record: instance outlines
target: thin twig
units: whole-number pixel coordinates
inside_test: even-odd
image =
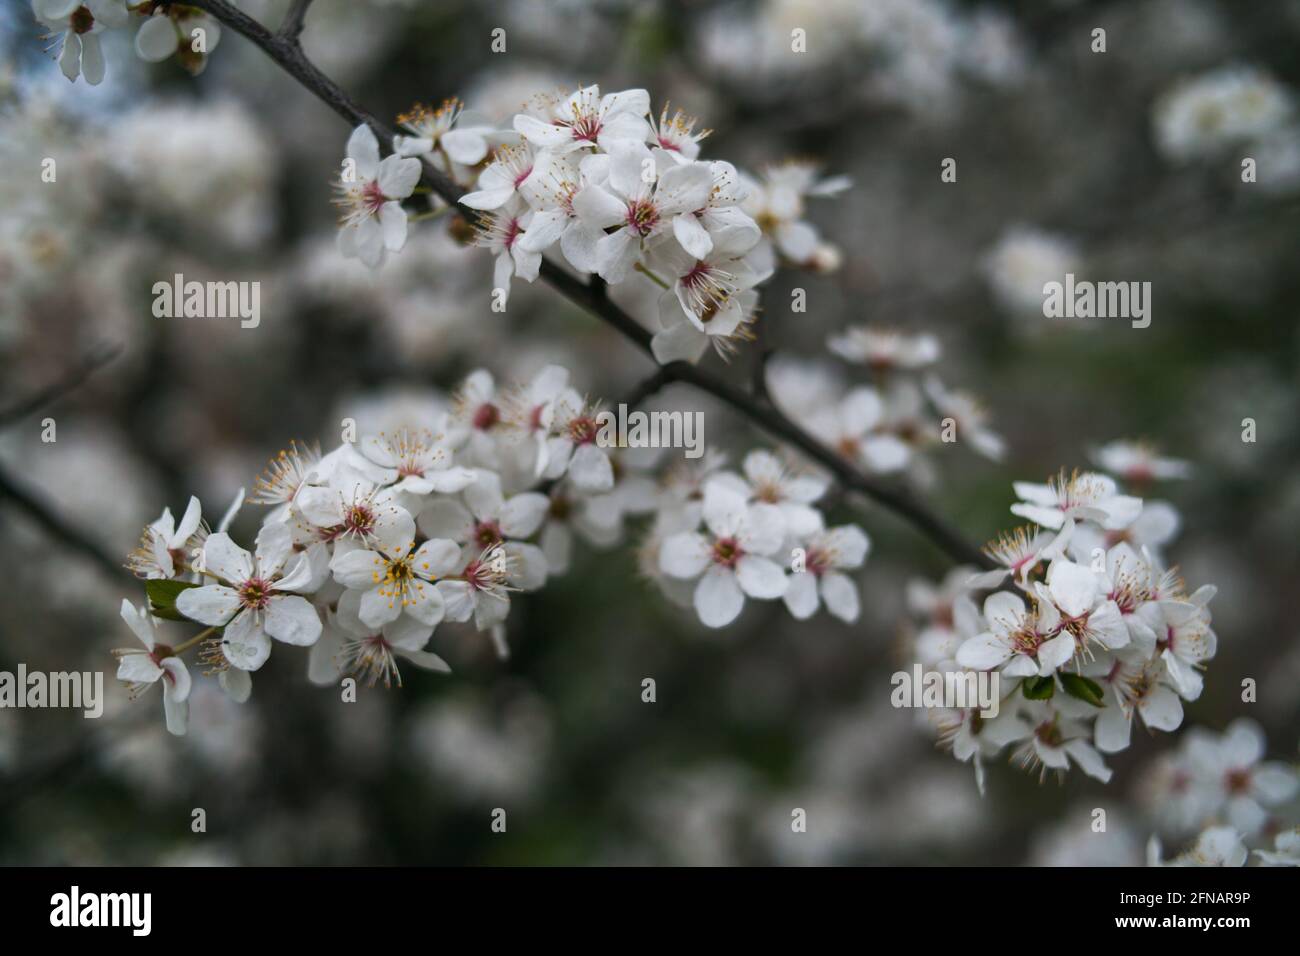
[[[36,494],[16,482],[4,469],[0,467],[0,499],[9,499],[21,510],[25,512],[52,536],[89,559],[108,575],[120,581],[130,573],[103,546],[68,523],[47,503]]]
[[[13,424],[44,407],[55,402],[76,389],[95,372],[118,356],[122,350],[119,344],[97,346],[88,351],[81,362],[70,370],[60,379],[47,385],[28,397],[19,400],[5,409],[0,409],[0,428]]]
[[[989,568],[995,567],[990,558],[907,489],[884,483],[865,474],[789,419],[774,406],[689,363],[675,362],[661,367],[661,385],[673,380],[688,383],[726,403],[756,426],[793,445],[828,469],[843,485],[866,496],[908,520],[958,562]],[[367,124],[385,149],[392,142],[393,130],[356,103],[307,59],[296,39],[277,35],[223,0],[192,0],[192,5],[204,9],[228,27],[249,39],[311,92],[354,125]],[[608,323],[653,359],[650,332],[606,296],[603,282],[584,283],[548,260],[543,260],[539,275],[571,301]],[[426,159],[423,176],[434,192],[472,223],[478,222],[478,214],[457,202],[463,191],[443,172]]]
[[[294,0],[284,18],[279,29],[279,36],[284,39],[295,40],[299,37],[303,30],[305,17],[313,0]]]
[[[671,381],[671,376],[666,368],[660,367],[656,372],[649,376],[641,382],[630,392],[620,399],[620,404],[626,406],[631,409],[639,405],[647,399],[658,392]]]

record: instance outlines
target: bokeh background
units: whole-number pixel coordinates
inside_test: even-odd
[[[981,799],[969,768],[937,749],[924,718],[889,707],[890,674],[909,661],[909,640],[929,623],[908,600],[909,583],[949,573],[945,557],[890,514],[838,501],[835,519],[859,518],[874,540],[861,580],[864,619],[850,628],[823,615],[798,625],[779,604],[754,604],[725,632],[709,633],[638,577],[634,536],[610,552],[579,549],[571,572],[514,605],[510,661],[498,662],[485,636],[443,625],[433,640],[455,674],[408,673],[402,691],[363,690],[355,705],[306,682],[306,654],[275,653],[244,707],[200,681],[187,738],[166,735],[156,694],[132,704],[113,680],[109,649],[131,643],[116,609],[139,588],[36,523],[12,492],[22,488],[113,559],[124,558],[165,503],[179,513],[191,493],[216,514],[289,439],[332,439],[344,415],[372,428],[429,414],[467,371],[483,366],[507,381],[559,361],[591,395],[622,396],[650,370],[641,354],[546,287],[515,287],[507,315],[489,311],[490,256],[456,244],[440,221],[417,225],[405,250],[376,275],[336,254],[330,188],[349,129],[245,40],[227,32],[200,76],[135,58],[129,30],[106,37],[106,82],[68,84],[48,57],[27,3],[5,0],[0,25],[0,410],[15,407],[104,347],[121,350],[78,389],[0,429],[0,669],[105,670],[109,713],[96,723],[69,711],[0,711],[0,863],[287,864],[1137,863],[1160,815],[1142,795],[1151,767],[1179,736],[1137,734],[1108,787],[1077,776],[1044,785],[999,761]],[[1219,729],[1243,714],[1264,726],[1272,757],[1294,761],[1300,732],[1300,646],[1294,588],[1300,568],[1299,271],[1300,131],[1291,105],[1300,89],[1300,1],[962,2],[907,0],[713,2],[316,0],[302,42],[321,68],[381,117],[452,95],[504,122],[532,92],[577,86],[644,87],[713,128],[704,153],[754,170],[789,157],[811,158],[855,185],[808,215],[844,257],[834,274],[779,273],[765,290],[762,343],[787,359],[828,362],[827,335],[865,321],[939,336],[944,380],[980,395],[1010,450],[998,466],[957,451],[936,451],[925,494],[976,542],[1012,525],[1010,482],[1089,465],[1089,450],[1114,438],[1146,438],[1196,466],[1193,479],[1158,489],[1185,517],[1169,555],[1192,583],[1215,582],[1219,654],[1185,724]],[[1045,320],[1039,310],[1042,276],[1067,272],[1154,283],[1153,323]],[[153,317],[149,288],[171,274],[262,282],[262,324]],[[663,406],[705,409],[709,440],[737,457],[763,438],[686,391],[666,391]],[[1229,87],[1243,74],[1242,117],[1176,99],[1189,81]],[[241,8],[274,25],[283,4],[245,0]],[[1091,807],[1110,811],[1108,834],[1090,833]],[[721,367],[743,382],[757,351]],[[794,286],[808,289],[806,314],[786,310]],[[1240,182],[1241,157],[1258,159],[1258,183]],[[809,833],[791,833],[790,808],[807,809]],[[1240,702],[1241,678],[1259,681],[1258,703]],[[491,808],[507,808],[508,833],[491,833]],[[38,178],[45,156],[58,158],[58,184]],[[958,182],[940,183],[942,158],[958,160]],[[506,29],[507,53],[488,52],[493,28]],[[794,27],[807,30],[807,53],[789,52]],[[658,702],[641,702],[642,678],[657,680]],[[207,833],[190,832],[195,807],[207,810]],[[1093,28],[1106,28],[1107,52],[1091,52]],[[1257,421],[1257,442],[1240,440],[1245,417]],[[235,529],[255,529],[259,515],[246,508]],[[57,441],[41,441],[45,417],[56,419]]]

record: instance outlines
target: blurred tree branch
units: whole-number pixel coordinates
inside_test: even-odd
[[[4,469],[0,467],[0,499],[8,499],[52,536],[89,559],[112,577],[119,578],[130,573],[101,545],[61,518],[55,508],[11,477]],[[0,411],[0,427],[10,425],[63,397],[77,388],[96,371],[117,357],[122,350],[119,344],[103,344],[88,351],[81,362],[60,379]]]
[[[57,401],[77,388],[99,369],[113,360],[121,353],[121,346],[117,344],[101,344],[88,350],[81,362],[60,379],[0,410],[0,428],[13,424],[44,407]]]
[[[131,577],[129,572],[98,542],[89,537],[60,517],[56,509],[36,494],[15,481],[4,469],[0,467],[0,500],[7,499],[11,501],[53,537],[89,559],[113,578]]]
[[[295,42],[303,30],[306,13],[314,0],[293,0],[292,4],[284,18],[279,31],[280,38]]]
[[[865,474],[792,421],[770,401],[683,361],[662,365],[653,382],[659,386],[672,382],[685,382],[717,398],[764,431],[796,447],[830,471],[840,483],[903,517],[956,561],[990,569],[995,564],[957,529],[904,487],[887,484]],[[249,39],[302,85],[352,124],[367,124],[385,149],[393,141],[393,130],[364,109],[308,60],[297,37],[309,3],[295,2],[280,33],[274,33],[224,0],[192,0],[192,5],[206,11],[227,27]],[[651,333],[607,297],[603,283],[586,284],[547,260],[542,261],[540,276],[572,302],[603,320],[653,359]],[[435,193],[473,224],[478,214],[457,202],[463,191],[450,177],[425,160],[424,179]]]

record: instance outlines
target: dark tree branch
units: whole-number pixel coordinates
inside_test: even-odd
[[[11,501],[53,537],[89,559],[109,576],[120,581],[131,574],[100,543],[90,538],[61,518],[51,506],[34,493],[16,482],[0,467],[0,500],[7,499]]]
[[[0,428],[13,424],[44,407],[57,401],[77,388],[100,368],[109,363],[121,353],[121,346],[117,344],[105,344],[90,349],[78,365],[71,369],[63,378],[51,383],[30,396],[18,400],[8,407],[0,410]]]
[[[671,381],[671,375],[667,368],[661,366],[651,375],[642,381],[630,392],[620,399],[620,404],[626,405],[630,409],[639,405],[647,399],[658,392]]]
[[[905,518],[957,561],[991,569],[993,562],[956,529],[905,488],[888,484],[866,475],[793,422],[772,404],[688,363],[676,362],[662,367],[656,378],[660,387],[671,381],[686,382],[715,397],[768,433],[794,446],[827,469],[846,487],[862,494]],[[295,36],[271,34],[264,26],[223,0],[191,0],[191,5],[204,9],[226,26],[249,39],[306,88],[352,124],[369,126],[385,149],[391,144],[393,130],[361,107],[308,60]],[[612,326],[653,360],[650,332],[606,296],[603,282],[584,283],[549,261],[543,259],[540,276],[571,301]],[[471,223],[478,222],[478,214],[457,202],[464,191],[447,175],[425,160],[423,177],[435,194],[454,207]]]
[[[313,0],[293,0],[292,4],[284,17],[279,30],[280,39],[296,40],[302,32],[306,15]]]

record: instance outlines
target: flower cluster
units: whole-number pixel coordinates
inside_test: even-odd
[[[782,599],[792,615],[801,621],[812,617],[824,601],[830,613],[848,623],[856,621],[861,608],[856,587],[846,573],[862,566],[870,546],[866,534],[854,524],[828,528],[816,505],[828,488],[825,478],[790,465],[768,451],[753,451],[744,460],[741,474],[719,467],[691,480],[675,483],[658,509],[654,530],[647,545],[651,574],[659,579],[669,597],[693,606],[703,624],[715,628],[728,625],[741,613],[747,596],[757,600]]]
[[[1264,759],[1267,745],[1259,725],[1243,717],[1230,724],[1222,735],[1197,727],[1187,731],[1176,751],[1162,755],[1145,779],[1140,792],[1159,830],[1179,838],[1198,833],[1190,850],[1164,861],[1161,836],[1153,834],[1146,847],[1149,866],[1244,866],[1251,857],[1261,866],[1300,866],[1300,804],[1300,774],[1294,765]]]
[[[933,475],[924,453],[945,442],[966,444],[987,459],[1000,460],[1004,452],[1004,440],[989,427],[987,411],[972,396],[948,388],[932,370],[942,354],[938,340],[930,333],[911,333],[878,325],[858,325],[829,337],[830,352],[868,375],[872,384],[848,385],[827,365],[776,358],[768,367],[767,386],[773,400],[785,414],[863,471],[882,474],[906,472],[925,485]]]
[[[32,0],[33,15],[48,31],[61,71],[71,82],[83,75],[89,85],[98,85],[105,76],[105,64],[99,36],[107,30],[127,27],[134,14],[142,20],[134,41],[137,56],[148,62],[161,62],[175,56],[185,69],[195,76],[205,68],[208,56],[220,40],[220,25],[200,9],[180,3],[161,3],[156,0]]]
[[[840,255],[804,218],[807,199],[836,194],[849,186],[845,178],[822,179],[810,163],[776,165],[754,180],[726,161],[700,159],[700,142],[710,133],[685,114],[665,107],[655,120],[645,89],[603,94],[592,85],[567,94],[534,95],[506,129],[499,129],[450,100],[437,109],[420,106],[398,118],[402,132],[393,138],[392,155],[380,161],[378,143],[366,126],[354,131],[339,186],[341,207],[340,251],[375,267],[405,243],[407,217],[400,204],[416,189],[421,159],[465,185],[460,203],[476,212],[475,241],[494,255],[493,287],[501,307],[507,303],[512,280],[535,281],[544,256],[556,254],[572,269],[616,286],[634,279],[659,285],[653,348],[658,361],[698,361],[711,346],[725,357],[750,335],[758,304],[757,286],[771,275],[778,263],[827,271],[838,266]]]
[[[1003,535],[985,550],[1000,568],[977,574],[954,572],[943,609],[915,644],[922,665],[950,672],[997,672],[1002,700],[996,716],[983,717],[975,710],[948,710],[941,717],[943,739],[961,761],[973,761],[982,786],[982,761],[1010,745],[1024,766],[1064,773],[1072,764],[1103,783],[1111,776],[1102,756],[1128,748],[1135,717],[1150,730],[1171,731],[1182,725],[1184,704],[1201,696],[1204,664],[1215,656],[1217,641],[1208,607],[1216,588],[1207,585],[1189,592],[1176,571],[1163,565],[1159,550],[1177,527],[1176,512],[1165,502],[1147,502],[1122,492],[1114,478],[1098,472],[1062,474],[1043,484],[1016,482],[1012,513],[1033,523]],[[1098,457],[1132,463],[1133,445],[1109,445]],[[975,592],[990,592],[978,603]]]
[[[276,642],[310,648],[309,677],[330,684],[347,675],[400,686],[402,662],[445,673],[450,667],[426,646],[442,622],[470,624],[490,636],[500,655],[506,655],[505,624],[515,592],[536,590],[569,567],[574,537],[601,549],[621,542],[628,519],[643,518],[650,529],[642,551],[651,574],[671,597],[689,596],[705,626],[720,627],[738,617],[746,597],[783,600],[796,619],[808,619],[822,606],[846,622],[859,616],[859,596],[849,574],[863,564],[870,543],[855,525],[828,528],[817,506],[829,482],[765,450],[752,451],[735,472],[714,452],[657,466],[663,449],[647,449],[617,430],[617,420],[580,396],[560,366],[547,366],[529,381],[501,390],[487,370],[474,371],[426,431],[405,430],[346,441],[329,453],[295,443],[274,458],[247,501],[266,510],[250,551],[229,532],[245,500],[242,492],[212,530],[193,497],[178,522],[169,509],[147,527],[127,566],[145,582],[146,605],[123,604],[122,615],[144,647],[119,652],[119,676],[135,693],[161,681],[169,730],[184,733],[191,676],[182,655],[190,649],[231,698],[243,702],[251,692],[251,675],[266,663]],[[188,621],[205,628],[176,645],[158,631]]]
[[[1157,100],[1152,111],[1153,132],[1157,147],[1171,161],[1186,161],[1219,155],[1237,144],[1258,144],[1285,127],[1294,117],[1294,104],[1288,90],[1265,70],[1245,65],[1230,65],[1180,81]]]
[[[1240,839],[1254,843],[1297,822],[1295,801],[1300,792],[1300,777],[1295,766],[1265,759],[1266,741],[1259,725],[1243,717],[1231,723],[1221,735],[1199,727],[1190,728],[1180,741],[1178,749],[1159,757],[1141,787],[1143,802],[1150,807],[1158,830],[1180,838],[1212,826],[1226,826]]]

